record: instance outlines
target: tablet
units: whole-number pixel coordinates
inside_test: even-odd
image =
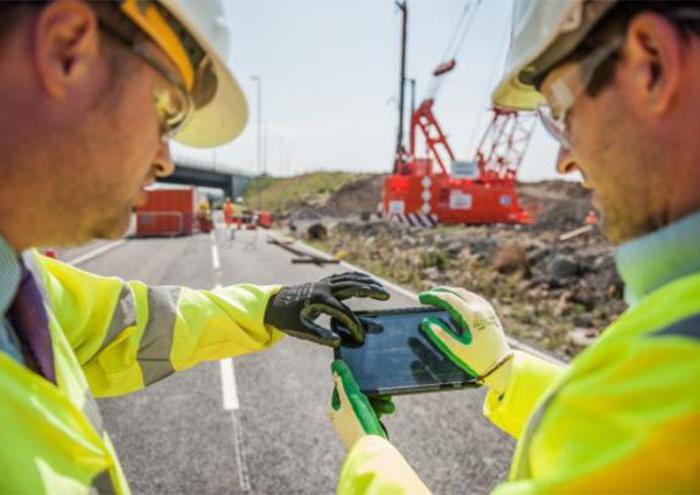
[[[452,328],[456,328],[447,312],[431,307],[410,308],[375,311],[359,311],[355,313],[361,321],[365,331],[365,342],[361,344],[352,343],[349,339],[343,339],[343,344],[334,350],[336,358],[344,360],[351,370],[361,390],[368,396],[380,396],[419,393],[479,386],[476,380],[450,361],[445,355],[441,353],[420,329],[422,320],[428,316],[434,316],[441,319]],[[333,330],[341,334],[349,334],[339,321],[333,320],[331,323]]]

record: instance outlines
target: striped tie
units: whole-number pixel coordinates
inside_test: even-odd
[[[48,380],[55,384],[56,382],[50,331],[42,297],[34,277],[27,269],[25,265],[21,262],[21,278],[17,293],[14,300],[7,313],[7,317],[23,346],[23,353],[28,366]]]

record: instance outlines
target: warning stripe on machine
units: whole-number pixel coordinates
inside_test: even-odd
[[[410,213],[406,214],[400,213],[390,213],[387,219],[390,221],[406,224],[414,227],[431,228],[436,226],[439,222],[437,215],[433,214],[426,214]]]

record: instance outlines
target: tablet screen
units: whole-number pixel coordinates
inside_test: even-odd
[[[357,313],[365,328],[366,335],[364,345],[344,344],[336,350],[336,357],[343,359],[349,366],[362,391],[369,396],[427,392],[447,388],[459,388],[467,386],[477,386],[475,380],[455,365],[436,348],[419,328],[424,317],[432,315],[441,319],[453,328],[455,327],[446,311],[428,307],[407,309]],[[343,333],[343,327],[335,320],[332,325]]]

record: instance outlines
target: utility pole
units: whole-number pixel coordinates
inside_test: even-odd
[[[403,120],[404,116],[404,90],[406,78],[405,77],[406,53],[407,31],[407,22],[408,14],[407,3],[405,0],[402,2],[396,0],[396,6],[401,10],[402,16],[401,58],[400,70],[399,93],[399,100],[398,104],[399,118],[396,151],[394,166],[394,173],[397,173],[402,162],[404,153],[403,139],[404,124]]]
[[[257,173],[259,177],[262,177],[261,162],[262,140],[261,142],[262,103],[261,91],[262,79],[258,76],[251,76],[251,79],[256,82],[257,102],[257,127],[256,131],[257,135],[257,149],[256,153],[257,169]],[[258,184],[257,199],[257,209],[261,210],[261,201],[259,187],[260,189],[260,184]]]
[[[268,152],[269,150],[268,143],[269,127],[266,121],[263,126],[263,160],[262,158],[263,175],[268,175]]]
[[[262,119],[261,102],[262,101],[261,94],[261,77],[255,75],[250,78],[256,83],[257,103],[257,125],[256,127],[257,139],[256,162],[258,175],[261,175],[262,170],[261,167],[261,152],[262,148],[261,123]]]
[[[407,80],[410,82],[411,90],[411,109],[410,118],[412,119],[415,112],[415,88],[416,80],[415,78],[411,78]]]

